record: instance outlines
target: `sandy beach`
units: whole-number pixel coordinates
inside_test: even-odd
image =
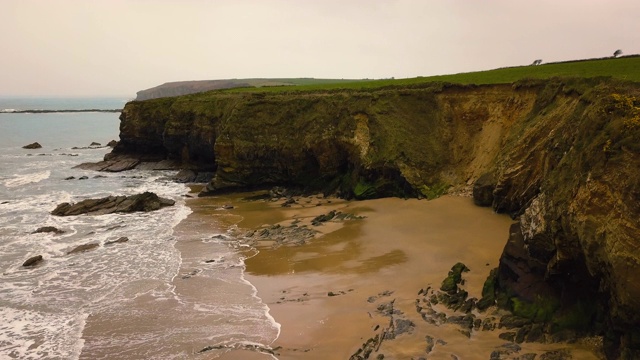
[[[466,329],[455,322],[434,323],[426,320],[417,305],[423,307],[427,291],[433,294],[454,264],[461,261],[471,270],[463,274],[463,287],[471,297],[480,298],[483,284],[490,271],[497,266],[512,220],[508,217],[474,205],[469,197],[444,196],[433,201],[391,198],[363,201],[348,201],[320,196],[296,197],[284,208],[285,198],[249,199],[257,193],[245,193],[203,198],[192,197],[186,201],[193,212],[175,228],[176,246],[182,257],[179,273],[173,280],[175,298],[157,302],[149,291],[123,306],[120,313],[96,314],[88,319],[84,335],[86,342],[81,358],[149,358],[160,345],[197,359],[350,359],[371,338],[383,338],[370,351],[370,359],[489,359],[496,350],[506,359],[558,350],[570,352],[575,359],[598,359],[586,345],[567,344],[512,343],[497,337],[507,329]],[[279,333],[272,333],[273,343],[261,347],[243,346],[217,346],[213,333],[218,329],[218,317],[188,304],[209,304],[215,308],[218,295],[236,289],[207,272],[208,254],[214,253],[213,244],[204,240],[224,233],[230,234],[249,246],[237,248],[245,259],[244,279],[255,287],[255,296],[268,306],[268,313],[280,326]],[[140,338],[140,344],[115,354],[111,348],[102,349],[98,340],[107,337]],[[491,308],[484,313],[474,312],[478,319],[492,318],[494,325],[504,312]],[[151,336],[166,335],[167,342],[145,342],[143,334]],[[312,224],[317,216],[333,213],[333,218]],[[439,307],[450,319],[460,315]],[[234,294],[239,299],[251,299],[252,294]],[[138,284],[152,289],[155,284]]]
[[[394,308],[393,321],[400,319],[407,320],[412,324],[407,331],[390,340],[384,340],[369,358],[402,359],[424,358],[435,359],[490,359],[491,353],[510,343],[497,337],[503,330],[473,331],[469,337],[455,324],[432,325],[424,321],[415,309],[420,289],[438,288],[455,262],[463,262],[471,270],[463,275],[469,296],[480,298],[483,284],[491,269],[497,266],[512,220],[506,216],[493,213],[491,209],[474,206],[471,198],[447,196],[432,201],[392,198],[354,202],[320,196],[294,197],[295,203],[282,208],[283,201],[242,201],[244,194],[225,197],[193,200],[191,204],[195,216],[206,213],[202,207],[203,203],[215,209],[224,204],[234,206],[228,212],[243,218],[237,223],[238,232],[275,227],[306,227],[319,231],[314,237],[303,244],[278,244],[271,240],[256,241],[252,244],[259,250],[258,254],[246,260],[246,279],[257,288],[259,297],[269,306],[271,315],[281,326],[279,338],[271,345],[278,359],[348,359],[357,352],[364,342],[389,328],[392,318],[378,309],[392,302]],[[578,359],[598,359],[586,346],[580,345],[527,343],[518,345],[518,351],[510,353],[511,358],[524,354],[541,354],[549,351],[565,349]],[[313,218],[331,212],[356,215],[362,219],[331,220],[316,226],[310,224]],[[490,309],[478,317],[494,316],[499,318],[503,313],[495,309]],[[221,358],[227,359],[246,358],[244,354],[232,351]],[[436,342],[427,353],[427,335]]]

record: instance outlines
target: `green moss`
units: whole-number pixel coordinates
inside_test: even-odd
[[[422,185],[419,189],[420,194],[429,200],[432,200],[441,196],[446,193],[446,192],[451,185],[441,182],[434,184],[430,186],[426,185]]]
[[[469,268],[464,264],[459,262],[454,265],[449,272],[447,277],[443,281],[440,290],[449,293],[455,293],[458,289],[457,285],[462,281],[462,272],[468,272]]]
[[[552,319],[553,331],[558,331],[566,329],[570,329],[583,330],[588,328],[592,325],[592,321],[597,310],[596,304],[594,302],[590,302],[583,300],[579,300],[567,309],[560,312]]]
[[[363,181],[359,181],[356,185],[353,190],[356,199],[360,199],[359,200],[375,198],[377,193],[374,185],[367,183]]]
[[[525,301],[516,297],[512,297],[510,300],[513,314],[517,316],[531,320],[538,323],[545,322],[549,320],[553,317],[554,313],[559,307],[559,303],[557,299],[551,298],[546,298],[538,297],[533,303]]]

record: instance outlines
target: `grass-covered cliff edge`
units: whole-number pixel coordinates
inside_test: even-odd
[[[497,303],[544,326],[548,332],[576,331],[582,333],[603,335],[608,358],[640,358],[640,232],[640,84],[607,78],[556,78],[534,80],[521,80],[507,84],[470,85],[433,83],[352,89],[244,92],[214,92],[128,103],[121,114],[120,142],[108,159],[122,158],[171,159],[185,167],[216,174],[206,189],[211,192],[279,184],[331,192],[360,199],[384,196],[433,197],[444,191],[464,190],[474,185],[475,201],[516,217],[495,281]]]

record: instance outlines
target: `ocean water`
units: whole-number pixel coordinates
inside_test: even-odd
[[[105,147],[84,149],[92,142],[104,144],[118,138],[119,113],[71,113],[17,114],[5,112],[0,114],[0,359],[78,359],[86,349],[83,335],[88,318],[94,314],[111,314],[118,317],[121,305],[144,295],[156,301],[169,299],[184,307],[185,300],[178,298],[173,281],[179,274],[182,261],[181,254],[176,248],[174,228],[191,213],[184,200],[188,187],[165,179],[171,173],[156,171],[132,171],[121,173],[100,173],[72,168],[79,163],[99,161],[110,149]],[[148,213],[61,217],[49,214],[59,203],[115,195],[130,195],[150,191],[176,201],[176,205]],[[0,109],[108,109],[121,108],[127,99],[34,99],[0,98]],[[255,295],[255,289],[242,278],[242,256],[237,256],[241,266],[234,268],[221,268],[210,277],[233,277],[232,288],[248,294],[253,300],[245,311],[258,314],[257,322],[267,329],[270,337],[277,333],[265,307]],[[231,295],[188,306],[201,312],[218,313],[217,337],[211,345],[227,341],[232,337],[243,340],[242,333],[230,328],[226,336],[224,307],[217,306],[215,300],[232,304]],[[135,342],[153,341],[142,334],[128,343],[126,338],[114,339],[113,344],[104,336],[99,344],[108,351],[110,346],[125,350]],[[191,358],[193,353],[172,353],[168,345],[165,353],[154,354],[154,358]],[[66,254],[74,248],[86,243],[99,243],[95,250],[77,254]],[[41,254],[45,260],[33,269],[21,266],[26,259]],[[56,226],[64,234],[32,233],[41,226]],[[238,255],[230,245],[218,244],[220,255],[230,257]],[[104,245],[108,242],[123,236],[130,238],[126,244]],[[42,149],[28,150],[21,147],[36,141],[42,145]],[[171,341],[170,331],[165,331],[163,342]]]

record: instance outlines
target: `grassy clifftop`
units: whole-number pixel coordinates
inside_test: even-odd
[[[463,84],[498,84],[511,83],[525,79],[547,79],[555,77],[567,78],[572,77],[584,78],[599,77],[611,77],[616,79],[640,82],[640,56],[635,55],[618,58],[610,58],[587,60],[581,60],[544,64],[536,66],[521,66],[474,72],[403,79],[390,79],[352,82],[328,82],[320,84],[305,84],[298,86],[252,88],[248,87],[226,90],[232,92],[275,92],[312,91],[342,89],[366,89],[390,86],[409,86],[435,82],[445,82]]]

